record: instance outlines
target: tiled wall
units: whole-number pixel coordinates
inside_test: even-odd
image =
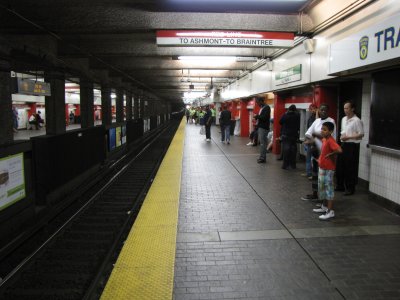
[[[371,82],[372,82],[370,78],[365,78],[363,81],[362,105],[361,110],[361,120],[363,121],[365,134],[361,142],[360,147],[359,172],[359,177],[367,181],[371,180],[370,179],[370,172],[371,154],[371,150],[367,146],[369,138],[370,109],[371,99]]]
[[[369,188],[371,192],[394,202],[400,204],[400,159],[398,156],[373,150],[373,151],[366,147],[368,143],[371,99],[371,79],[368,78],[363,80],[363,94],[361,118],[364,124],[365,136],[361,142],[360,151],[359,173],[359,177],[365,180],[369,181]]]
[[[400,204],[400,160],[398,156],[376,151],[372,152],[371,162],[370,191],[380,196]]]

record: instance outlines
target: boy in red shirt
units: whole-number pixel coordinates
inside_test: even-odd
[[[337,144],[335,140],[331,135],[334,129],[334,124],[331,122],[326,122],[322,124],[321,133],[323,140],[319,162],[318,185],[318,189],[319,199],[323,199],[324,202],[319,209],[313,209],[314,212],[319,213],[325,213],[319,216],[319,220],[327,220],[335,216],[333,209],[332,211],[333,206],[334,194],[334,187],[333,178],[336,167],[336,154],[342,153],[341,147]]]

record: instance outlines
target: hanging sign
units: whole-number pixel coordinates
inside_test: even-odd
[[[330,45],[329,70],[328,74],[332,74],[362,67],[381,62],[382,62],[400,58],[400,14],[381,22],[356,33]]]
[[[278,85],[301,80],[301,75],[302,65],[300,64],[293,67],[280,72],[277,72],[275,75],[275,84]]]
[[[21,94],[27,95],[42,96],[51,96],[50,84],[45,82],[39,82],[31,80],[19,78],[17,78],[17,89],[16,93]]]
[[[242,31],[227,31],[187,30],[159,30],[157,33],[157,45],[162,46],[187,46],[192,47],[199,46],[230,47],[284,47],[286,48],[293,47],[294,43],[294,33],[284,32],[264,32]]]

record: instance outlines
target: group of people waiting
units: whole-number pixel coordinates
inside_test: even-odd
[[[212,118],[212,122],[215,123],[216,112],[215,109],[207,105],[208,106],[200,107],[192,107],[186,108],[185,113],[186,119],[188,124],[204,125],[203,122],[207,109],[209,109],[211,113]]]
[[[312,210],[316,213],[320,213],[319,220],[328,220],[336,216],[333,209],[334,191],[343,191],[345,196],[354,194],[356,185],[358,180],[358,169],[360,142],[364,135],[363,123],[355,113],[355,104],[348,100],[344,104],[344,111],[345,115],[341,121],[341,128],[339,142],[336,141],[336,125],[334,120],[328,116],[329,107],[325,104],[321,104],[319,109],[310,106],[310,111],[315,113],[315,119],[306,131],[304,144],[307,144],[307,153],[310,152],[311,160],[312,193],[301,198],[301,200],[323,202],[316,205],[319,207]],[[336,174],[336,188],[334,179]]]
[[[31,130],[33,126],[36,130],[38,130],[44,125],[44,121],[41,117],[41,112],[40,110],[33,114],[29,117],[28,123],[31,125],[30,128]]]
[[[318,109],[315,105],[310,105],[309,110],[311,114],[307,124],[308,129],[305,134],[304,144],[306,152],[306,176],[311,178],[312,193],[300,198],[306,201],[315,201],[317,206],[313,211],[320,214],[319,220],[328,220],[335,217],[335,213],[333,209],[334,191],[343,191],[345,196],[354,194],[358,178],[358,169],[360,142],[364,135],[363,123],[355,113],[355,105],[350,101],[346,101],[343,108],[345,115],[342,119],[339,141],[336,141],[336,125],[334,120],[328,116],[329,106],[322,103]],[[287,111],[281,118],[279,122],[282,127],[280,138],[282,149],[283,161],[282,168],[286,170],[296,169],[297,143],[299,144],[300,116],[295,105],[290,105]],[[251,141],[252,145],[259,143],[260,151],[257,163],[266,163],[267,148],[272,146],[272,135],[271,108],[264,102],[264,98],[260,97],[255,100],[260,107],[259,113],[254,116],[256,133],[253,133],[253,138],[257,137],[257,142]],[[221,125],[221,142],[230,144],[230,135],[231,113],[224,105],[218,117]],[[210,127],[213,121],[213,115],[210,107],[206,106],[203,114],[198,115],[205,125],[206,141],[211,141]],[[191,116],[190,109],[187,118],[188,123]],[[336,187],[334,178],[336,176]]]
[[[311,179],[312,193],[300,198],[303,200],[319,202],[313,212],[320,213],[319,220],[328,220],[336,216],[333,209],[334,191],[343,191],[345,196],[354,194],[358,178],[358,169],[360,142],[364,135],[363,124],[355,113],[355,104],[348,100],[344,104],[344,116],[341,121],[340,141],[336,142],[336,125],[334,120],[328,116],[329,108],[327,104],[321,104],[319,109],[313,104],[308,108],[311,114],[308,120],[304,143],[306,154],[306,176]],[[282,150],[283,170],[296,169],[297,143],[299,144],[300,116],[295,105],[290,105],[287,111],[280,119],[281,131],[280,139]],[[270,107],[264,103],[263,98],[256,98],[257,103],[261,108],[259,114],[255,116],[256,126],[260,148],[260,154],[257,163],[266,163],[268,132],[270,128]],[[336,175],[336,187],[334,178]]]
[[[209,104],[204,107],[196,107],[198,108],[191,107],[186,109],[185,114],[187,122],[188,123],[200,124],[201,126],[200,133],[203,134],[203,128],[205,131],[206,139],[207,143],[211,141],[211,127],[212,123],[215,123],[215,108],[210,108]]]

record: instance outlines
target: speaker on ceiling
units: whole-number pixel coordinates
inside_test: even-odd
[[[314,52],[315,48],[315,40],[313,39],[308,39],[303,41],[303,44],[305,51],[306,54],[310,54]]]

